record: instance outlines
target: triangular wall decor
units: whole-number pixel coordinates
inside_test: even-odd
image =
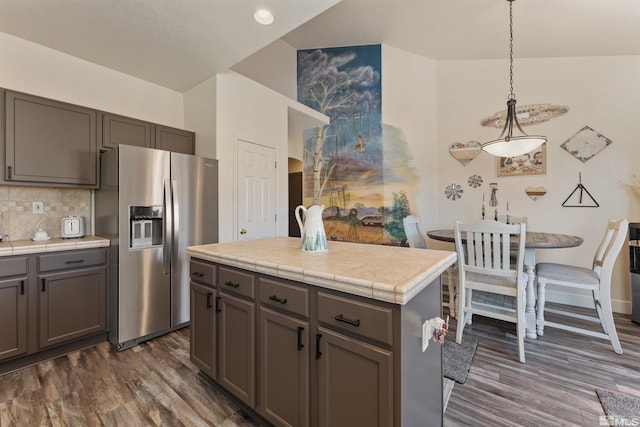
[[[563,207],[599,207],[599,204],[587,189],[582,185],[581,178],[581,172],[579,175],[579,183],[562,204]],[[586,192],[586,195],[590,201],[585,199],[585,194]]]

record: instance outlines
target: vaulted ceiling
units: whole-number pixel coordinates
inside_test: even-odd
[[[178,91],[183,91],[242,60],[279,38],[297,49],[383,43],[433,59],[492,59],[508,57],[508,2],[503,0],[183,0],[0,0],[0,31],[13,35]],[[515,32],[515,57],[557,57],[623,55],[640,55],[640,0],[518,0],[513,2]],[[276,14],[276,21],[271,27],[260,27],[251,20],[252,13],[259,6],[266,6]]]

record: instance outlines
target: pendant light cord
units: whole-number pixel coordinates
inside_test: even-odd
[[[510,19],[510,26],[509,30],[510,40],[509,38],[510,44],[510,94],[508,99],[515,99],[515,96],[513,88],[513,6],[513,0],[508,0],[510,9],[509,13]]]
[[[534,135],[528,135],[520,126],[516,112],[516,101],[513,86],[513,0],[507,0],[509,3],[509,46],[510,50],[509,54],[510,92],[507,102],[507,114],[503,129],[501,133],[497,139],[482,144],[482,149],[493,155],[501,157],[510,157],[517,156],[529,153],[547,141],[547,137]],[[514,126],[520,131],[521,135],[517,136],[512,135]]]

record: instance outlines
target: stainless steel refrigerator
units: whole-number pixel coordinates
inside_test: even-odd
[[[95,192],[96,234],[110,238],[110,325],[109,340],[119,351],[134,346],[141,342],[187,325],[190,319],[189,261],[185,250],[187,246],[218,242],[218,166],[216,160],[148,148],[120,145],[119,147],[101,154],[101,188]]]

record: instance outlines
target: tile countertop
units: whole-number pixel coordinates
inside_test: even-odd
[[[55,238],[45,241],[21,240],[0,242],[0,256],[22,255],[34,253],[51,252],[80,249],[84,249],[100,247],[106,247],[110,245],[109,239],[96,236],[84,236],[86,237],[69,239]]]
[[[405,304],[441,274],[456,261],[456,253],[449,251],[417,249],[367,244],[328,241],[328,251],[324,253],[313,253],[300,251],[300,238],[274,237],[270,238],[187,247],[187,254],[194,257],[255,272],[366,297],[396,304]]]

